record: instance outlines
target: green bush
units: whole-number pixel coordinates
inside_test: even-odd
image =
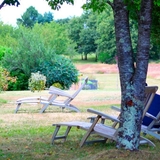
[[[17,77],[16,82],[12,83],[14,82],[9,82],[8,87],[8,89],[6,89],[11,91],[22,90],[27,90],[28,88],[28,81],[29,77],[24,73],[23,72],[23,71],[18,69],[18,70],[11,71],[10,74],[12,77]]]
[[[1,61],[5,54],[6,53],[7,53],[11,54],[12,52],[13,51],[9,48],[2,46],[0,46],[0,61]]]
[[[46,76],[47,83],[46,81],[47,87],[49,87],[55,83],[59,83],[62,87],[62,89],[69,89],[72,84],[78,82],[78,71],[74,65],[71,60],[63,56],[57,55],[50,60],[52,61],[46,61],[42,62],[38,68],[36,68],[35,72],[40,71],[40,73],[41,73]]]
[[[101,53],[98,55],[98,59],[100,62],[110,64],[115,63],[115,58],[111,55],[107,53]]]
[[[39,73],[39,71],[36,73],[31,73],[31,77],[29,79],[29,89],[33,92],[37,90],[37,91],[41,91],[41,90],[45,89],[46,79],[47,78],[43,75]]]
[[[0,92],[8,89],[8,86],[9,82],[15,83],[16,81],[16,77],[11,77],[9,72],[4,68],[0,66]]]

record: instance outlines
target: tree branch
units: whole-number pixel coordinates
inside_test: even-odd
[[[112,2],[108,0],[105,2],[108,3],[112,8],[113,10],[114,8],[114,6]]]
[[[0,4],[0,8],[1,10],[3,6],[4,8],[5,2],[5,0]]]

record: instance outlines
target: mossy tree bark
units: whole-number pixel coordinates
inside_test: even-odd
[[[134,62],[133,55],[131,39],[129,25],[129,12],[126,5],[125,5],[123,0],[114,0],[113,8],[115,21],[116,43],[117,49],[118,65],[120,77],[121,89],[121,107],[122,113],[121,111],[120,118],[121,122],[119,126],[118,133],[118,138],[117,147],[132,150],[138,150],[139,148],[140,131],[141,129],[142,115],[144,107],[145,86],[147,74],[148,66],[149,55],[150,41],[150,36],[151,16],[152,0],[142,0],[139,20],[138,37],[138,45],[137,49],[136,62]]]

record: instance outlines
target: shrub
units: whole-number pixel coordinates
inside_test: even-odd
[[[9,48],[2,46],[0,46],[0,60],[2,60],[2,59],[6,53],[7,53],[11,54],[12,52],[13,51]]]
[[[57,55],[56,55],[49,61],[45,61],[41,63],[41,65],[34,71],[39,71],[44,75],[46,76],[47,83],[47,87],[51,87],[49,86],[56,84],[54,83],[59,83],[62,87],[62,89],[69,89],[72,84],[78,82],[78,71],[74,65],[71,60],[63,56]]]
[[[8,71],[4,68],[3,69],[0,65],[0,91],[3,91],[8,89],[8,84],[11,80],[11,82],[16,82],[16,77],[12,77],[10,76]]]
[[[41,91],[41,90],[45,89],[46,79],[46,77],[42,74],[39,73],[39,71],[36,73],[31,73],[31,77],[29,79],[29,89],[33,92],[37,90],[37,91]]]
[[[63,86],[58,82],[54,83],[53,83],[52,87],[53,86],[57,88],[63,89]]]
[[[115,60],[113,56],[107,53],[100,53],[98,57],[98,60],[103,63],[107,63],[110,64],[115,63]]]
[[[16,82],[12,83],[14,82],[9,82],[8,87],[7,91],[8,90],[14,91],[19,90],[27,90],[28,88],[28,82],[29,76],[28,76],[24,73],[22,72],[24,71],[17,69],[19,70],[15,70],[11,72],[10,73],[11,76],[14,77],[16,76],[17,78]]]

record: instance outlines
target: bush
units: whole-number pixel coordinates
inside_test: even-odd
[[[28,81],[29,77],[24,73],[22,72],[24,71],[17,69],[19,70],[15,70],[11,72],[10,73],[11,76],[14,77],[16,76],[17,78],[16,82],[12,83],[14,82],[9,82],[8,87],[7,91],[8,90],[14,91],[19,90],[27,90],[28,88]]]
[[[39,71],[36,73],[31,73],[31,77],[29,79],[29,89],[33,92],[37,90],[37,91],[41,91],[41,90],[45,89],[46,79],[47,78],[43,75],[39,73]]]
[[[78,71],[74,65],[73,64],[71,60],[65,57],[59,55],[55,55],[51,60],[52,61],[46,61],[42,62],[40,66],[35,70],[36,72],[39,71],[44,75],[46,76],[46,79],[47,87],[51,87],[49,86],[56,84],[54,83],[59,83],[59,84],[62,88],[63,89],[69,89],[72,84],[78,82]]]
[[[115,61],[114,56],[113,58],[110,54],[106,53],[100,53],[98,57],[98,59],[100,62],[110,64],[115,63]]]
[[[0,91],[3,91],[8,89],[8,83],[11,82],[16,82],[16,77],[12,77],[10,76],[8,71],[0,66]]]

